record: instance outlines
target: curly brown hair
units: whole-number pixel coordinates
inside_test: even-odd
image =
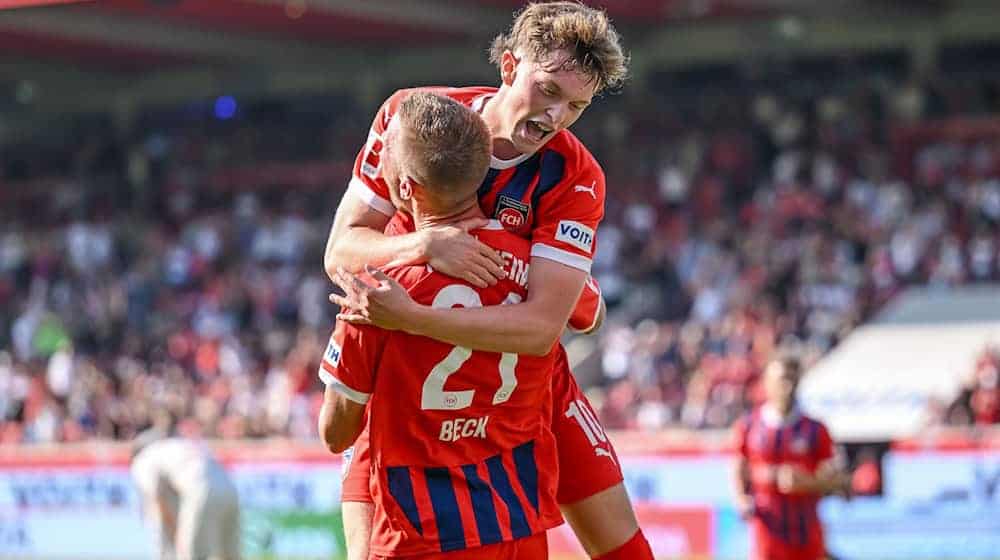
[[[595,92],[618,88],[627,77],[629,58],[623,51],[619,35],[604,11],[569,1],[543,3],[531,3],[517,14],[511,28],[494,39],[489,52],[491,62],[499,66],[504,51],[530,55],[534,60],[552,65],[552,69],[570,69],[580,71],[596,82]],[[564,50],[570,53],[566,59],[553,60],[551,54]]]

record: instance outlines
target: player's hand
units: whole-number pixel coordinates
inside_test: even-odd
[[[805,471],[796,466],[787,464],[783,464],[777,468],[776,477],[776,485],[779,491],[786,494],[800,491],[804,487],[808,485],[810,477]]]
[[[835,479],[835,487],[832,493],[840,496],[847,501],[851,501],[854,496],[853,488],[851,482],[851,476],[846,473],[838,473]]]
[[[368,294],[376,285],[365,282],[360,276],[349,273],[343,267],[338,267],[332,277],[333,282],[343,291],[343,296],[332,292],[329,296],[329,300],[341,308],[338,318],[356,315],[368,319]]]
[[[482,288],[494,285],[505,276],[503,258],[492,248],[484,244],[468,233],[471,230],[485,226],[489,221],[484,218],[471,218],[452,225],[433,227],[420,230],[423,237],[427,262],[432,268],[449,276],[462,279],[475,286]]]
[[[330,301],[342,307],[337,319],[356,325],[372,325],[389,330],[405,329],[408,324],[408,319],[417,304],[399,283],[385,275],[382,271],[366,265],[366,273],[373,281],[369,282],[340,268],[334,276],[334,280],[345,292],[344,296],[330,294]]]

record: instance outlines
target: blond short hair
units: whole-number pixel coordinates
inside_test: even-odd
[[[527,54],[537,61],[557,64],[556,68],[577,70],[596,82],[596,92],[619,87],[627,77],[629,60],[622,48],[619,35],[604,11],[586,6],[576,2],[563,1],[547,3],[532,3],[517,14],[511,28],[494,39],[490,49],[490,61],[499,66],[504,52],[508,50],[520,55]],[[552,61],[550,55],[564,49],[571,54],[566,60]]]
[[[397,112],[400,127],[403,164],[424,187],[434,194],[453,196],[471,194],[482,182],[488,170],[491,151],[491,136],[488,128],[480,116],[469,108],[447,97],[424,91],[417,91],[410,94],[401,104]]]

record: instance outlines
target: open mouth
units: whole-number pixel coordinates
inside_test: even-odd
[[[553,131],[553,128],[542,122],[534,120],[528,120],[526,123],[526,128],[527,136],[532,140],[539,143],[544,137]]]

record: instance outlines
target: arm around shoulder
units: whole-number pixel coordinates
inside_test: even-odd
[[[440,309],[415,304],[400,326],[403,330],[476,350],[495,352],[506,352],[534,356],[543,356],[549,353],[558,341],[586,280],[586,272],[545,258],[533,257],[529,269],[528,296],[523,303],[476,308]]]
[[[404,264],[424,261],[423,253],[426,243],[416,234],[388,236],[383,233],[392,216],[371,206],[353,189],[348,189],[338,207],[328,238],[324,254],[324,269],[332,281],[338,268],[343,268],[351,272],[358,272],[364,269],[365,265],[381,266],[389,264]]]

